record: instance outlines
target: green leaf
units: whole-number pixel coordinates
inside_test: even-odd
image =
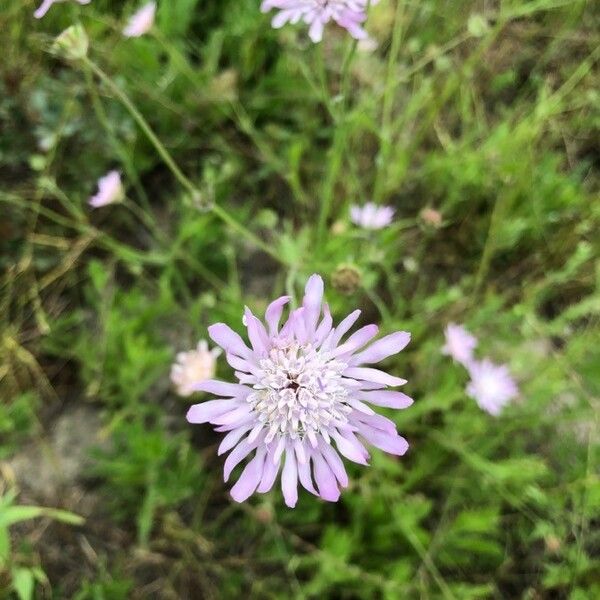
[[[8,560],[10,553],[10,539],[7,528],[0,527],[0,571],[3,566]]]
[[[34,585],[34,576],[31,570],[24,568],[17,568],[12,571],[12,585],[20,600],[29,600],[33,597]]]
[[[16,523],[39,517],[48,517],[72,525],[80,525],[85,521],[82,517],[70,512],[58,509],[30,506],[11,506],[0,511],[0,527],[8,527]]]

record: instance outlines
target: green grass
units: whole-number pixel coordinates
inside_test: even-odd
[[[273,30],[255,2],[176,0],[160,3],[157,27],[142,39],[126,40],[119,31],[137,3],[96,0],[88,7],[58,3],[41,22],[32,18],[34,2],[3,0],[0,16],[0,399],[0,498],[7,504],[54,507],[84,516],[82,525],[42,519],[11,526],[11,545],[0,536],[0,598],[215,598],[560,598],[594,600],[600,596],[600,483],[598,477],[600,369],[600,271],[598,266],[600,97],[600,18],[593,2],[560,0],[477,2],[383,0],[371,10],[367,26],[379,47],[366,53],[334,27],[319,46],[311,45],[302,26]],[[278,490],[239,505],[231,502],[211,429],[184,421],[189,401],[175,396],[167,374],[176,353],[194,346],[212,322],[223,321],[240,331],[244,304],[261,313],[271,299],[285,292],[297,299],[309,274],[322,274],[335,318],[358,307],[386,333],[404,328],[414,334],[409,348],[385,366],[405,377],[415,403],[408,411],[386,411],[412,446],[401,460],[374,450],[370,468],[349,466],[351,486],[333,506],[302,492],[296,510],[286,509]],[[440,353],[445,324],[462,321],[479,337],[481,354],[509,364],[521,388],[520,398],[497,419],[483,413],[465,393],[466,373]],[[36,447],[53,457],[54,424],[83,404],[100,416],[101,425],[88,446],[68,449],[88,465],[53,496],[41,496],[13,467],[14,459]],[[396,207],[396,219],[390,228],[369,234],[349,224],[348,207],[371,199]],[[122,171],[127,197],[123,203],[93,211],[86,205],[99,177],[113,167]],[[90,41],[86,60],[67,60],[51,52],[54,37],[73,23],[81,23]],[[429,226],[419,214],[428,206],[442,212],[442,227]],[[219,375],[232,376],[223,363]]]

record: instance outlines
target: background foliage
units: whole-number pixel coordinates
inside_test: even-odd
[[[271,29],[256,2],[180,0],[159,3],[157,27],[143,39],[125,40],[119,31],[137,3],[97,0],[83,8],[74,3],[56,5],[40,23],[32,18],[34,2],[0,0],[0,262],[3,274],[0,307],[0,597],[101,599],[138,598],[551,598],[594,599],[600,597],[600,487],[598,479],[598,396],[600,392],[598,225],[600,15],[593,3],[580,0],[479,1],[383,0],[372,9],[367,27],[379,47],[364,51],[333,27],[321,46],[310,45],[302,28]],[[225,321],[239,330],[244,303],[258,310],[282,290],[297,295],[312,271],[326,277],[328,298],[337,317],[358,306],[386,332],[402,328],[414,333],[410,347],[387,366],[410,380],[406,390],[417,400],[409,410],[389,413],[412,446],[402,460],[374,451],[371,468],[351,468],[351,488],[332,506],[303,493],[295,511],[284,508],[278,490],[239,506],[229,499],[210,427],[189,427],[184,418],[189,402],[173,395],[167,375],[176,352],[193,347],[211,322]],[[466,374],[440,354],[443,327],[450,321],[464,322],[480,339],[481,352],[508,363],[520,384],[521,398],[498,419],[481,412],[465,394]],[[369,234],[349,224],[348,206],[370,198],[397,208],[392,227]],[[113,167],[122,170],[128,198],[121,204],[91,212],[86,203],[98,177]],[[90,39],[89,62],[62,60],[49,52],[53,37],[80,19]],[[167,167],[118,92],[130,99],[192,184],[186,187]],[[427,206],[441,211],[442,225],[429,225],[420,214]],[[71,512],[33,510],[32,503]]]

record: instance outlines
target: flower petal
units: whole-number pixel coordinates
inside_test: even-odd
[[[247,359],[252,356],[252,352],[246,345],[240,336],[228,326],[223,323],[217,323],[208,327],[208,334],[214,342],[223,348],[226,352],[240,356]]]
[[[252,389],[244,385],[237,384],[233,384],[216,380],[209,379],[193,385],[193,389],[196,391],[202,391],[227,397],[245,399],[252,391]]]
[[[344,432],[344,436],[337,432],[332,432],[332,437],[336,442],[339,452],[348,459],[359,464],[368,465],[367,458],[370,456],[364,447],[351,432]]]
[[[367,343],[370,340],[377,335],[379,329],[377,325],[372,324],[363,327],[350,336],[346,342],[332,351],[332,356],[336,357],[347,354],[350,354]]]
[[[254,493],[263,475],[263,467],[265,460],[265,452],[264,448],[259,448],[254,458],[247,464],[235,485],[231,489],[230,494],[236,502],[244,502],[248,497]]]
[[[305,309],[304,315],[307,332],[310,337],[314,335],[317,323],[321,312],[324,287],[323,279],[319,275],[313,274],[309,278],[305,287],[305,293],[302,304]]]
[[[277,334],[279,324],[284,306],[290,301],[290,296],[282,296],[269,304],[265,313],[265,319],[269,328],[269,334],[272,336]]]
[[[410,333],[401,331],[386,336],[375,342],[368,348],[357,354],[352,357],[348,364],[353,365],[376,363],[403,350],[407,346],[410,341],[411,337]]]
[[[239,406],[239,402],[235,400],[216,399],[191,406],[187,413],[186,418],[189,423],[199,424],[209,422],[218,417]]]
[[[340,496],[340,492],[338,487],[336,478],[325,459],[318,453],[313,454],[314,468],[314,474],[316,483],[320,497],[328,501],[336,502]]]
[[[351,377],[355,379],[373,382],[391,386],[397,386],[404,385],[407,381],[401,378],[395,377],[378,369],[361,367],[350,367],[343,372],[343,376]]]
[[[407,408],[413,404],[413,400],[408,396],[402,392],[387,390],[377,390],[375,391],[360,391],[354,392],[354,395],[364,401],[377,406],[399,409]]]
[[[288,507],[294,508],[297,502],[298,496],[297,486],[298,478],[296,459],[292,448],[288,447],[286,450],[285,464],[282,472],[281,483],[285,502]]]

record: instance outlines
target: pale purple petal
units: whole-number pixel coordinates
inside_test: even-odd
[[[188,422],[198,424],[209,422],[213,419],[226,413],[231,410],[236,408],[239,404],[237,400],[230,400],[220,399],[218,400],[213,400],[191,406],[187,413],[186,418]]]
[[[413,400],[408,396],[401,392],[385,390],[369,391],[365,391],[355,392],[355,395],[361,399],[373,405],[397,409],[404,409],[413,404]]]
[[[251,391],[251,389],[244,385],[228,383],[216,380],[205,380],[195,385],[194,388],[197,391],[202,391],[226,397],[237,398],[245,398]]]
[[[466,367],[470,364],[473,359],[473,352],[477,344],[477,339],[472,335],[461,325],[450,323],[445,330],[445,344],[442,349],[442,354],[449,355],[457,362]]]
[[[314,465],[314,475],[316,484],[319,492],[319,496],[325,500],[335,502],[339,499],[340,493],[336,478],[328,464],[320,454],[316,453],[313,457]]]
[[[252,356],[252,352],[245,344],[240,336],[224,323],[217,323],[209,327],[208,330],[209,335],[214,342],[225,350],[226,353],[230,353],[247,359]]]
[[[265,319],[268,325],[269,331],[269,335],[273,336],[278,333],[278,328],[284,306],[289,302],[291,296],[282,296],[268,305],[265,314]]]
[[[123,189],[119,172],[114,169],[98,180],[98,192],[88,200],[88,204],[93,208],[97,208],[109,205],[118,201],[123,197]]]
[[[519,390],[506,365],[498,365],[485,358],[483,361],[473,361],[468,367],[471,378],[466,390],[468,395],[475,399],[480,407],[493,416],[498,416],[506,405],[518,396]]]
[[[263,467],[265,460],[265,452],[264,448],[259,448],[254,458],[247,464],[235,485],[231,489],[230,494],[236,502],[244,502],[249,496],[253,494],[262,478],[263,472]]]
[[[224,468],[224,481],[227,482],[232,471],[243,459],[259,445],[258,441],[249,444],[246,440],[242,440],[230,453],[225,461]]]
[[[410,342],[411,336],[408,332],[399,331],[384,337],[374,343],[366,349],[361,352],[354,355],[349,361],[349,365],[371,364],[379,362],[402,351]]]
[[[149,2],[132,15],[123,31],[123,35],[126,37],[140,37],[149,31],[152,27],[154,23],[156,11],[156,2]]]
[[[401,378],[395,377],[388,374],[383,371],[374,368],[352,367],[344,370],[344,375],[351,378],[373,382],[391,386],[400,386],[408,382]]]
[[[297,502],[298,496],[297,484],[298,480],[297,466],[294,453],[290,447],[286,451],[285,461],[282,473],[282,489],[286,505],[291,508],[294,508]]]
[[[316,326],[321,312],[324,287],[323,279],[314,273],[308,280],[305,289],[305,293],[302,304],[305,310],[304,315],[307,331],[311,337],[314,335]]]

